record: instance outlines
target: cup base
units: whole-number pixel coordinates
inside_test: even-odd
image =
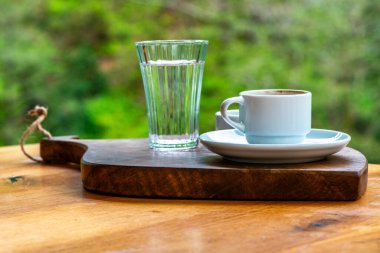
[[[253,144],[297,144],[302,143],[306,136],[307,135],[287,136],[247,136],[246,134],[246,139],[248,143]]]
[[[157,140],[154,142],[150,141],[149,143],[149,147],[154,150],[157,151],[166,151],[185,150],[192,149],[197,147],[199,142],[198,143],[198,139],[194,140],[189,140],[183,141],[185,140],[180,140],[174,141],[176,140],[167,141],[169,140],[157,141]]]

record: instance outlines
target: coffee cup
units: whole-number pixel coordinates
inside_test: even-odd
[[[226,99],[221,105],[220,111],[223,118],[227,123],[244,134],[248,143],[253,144],[295,144],[300,143],[304,140],[306,136],[311,130],[311,99],[312,95],[309,91],[285,89],[269,89],[267,90],[252,90],[240,92],[240,96]],[[240,109],[239,122],[231,120],[227,112],[229,106],[234,103],[240,104]]]

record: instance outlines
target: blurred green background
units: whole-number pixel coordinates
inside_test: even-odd
[[[245,1],[222,0],[196,1],[174,0],[138,1],[116,0],[112,1],[86,0],[81,1],[59,0],[43,1],[17,0],[0,0],[1,13],[0,22],[0,145],[17,144],[22,132],[31,121],[25,113],[37,104],[48,106],[50,115],[43,125],[55,135],[68,135],[77,134],[84,138],[147,137],[147,119],[142,81],[134,45],[135,41],[159,39],[209,39],[209,47],[206,60],[201,102],[200,133],[214,129],[213,116],[225,98],[237,95],[241,90],[267,88],[289,88],[310,90],[313,94],[313,127],[345,131],[353,136],[350,146],[364,152],[371,163],[380,163],[380,85],[380,2],[376,0],[335,0],[301,1],[255,0]],[[41,136],[35,134],[31,141],[38,141]]]

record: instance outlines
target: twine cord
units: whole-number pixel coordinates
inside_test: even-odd
[[[32,117],[37,117],[37,118],[24,132],[21,138],[20,143],[21,149],[25,156],[34,161],[42,163],[44,161],[41,159],[39,159],[32,156],[27,153],[24,147],[26,141],[30,135],[34,130],[38,130],[40,132],[45,136],[50,139],[52,136],[49,131],[43,128],[41,124],[47,116],[48,112],[47,108],[40,106],[36,105],[32,110],[28,111],[28,115]]]

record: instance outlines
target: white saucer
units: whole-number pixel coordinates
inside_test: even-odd
[[[302,143],[298,144],[248,144],[243,134],[235,129],[221,130],[204,133],[200,137],[201,143],[211,151],[233,161],[253,163],[269,163],[273,164],[286,163],[300,163],[320,160],[343,149],[349,142],[351,138],[348,134],[331,130],[313,129]]]

